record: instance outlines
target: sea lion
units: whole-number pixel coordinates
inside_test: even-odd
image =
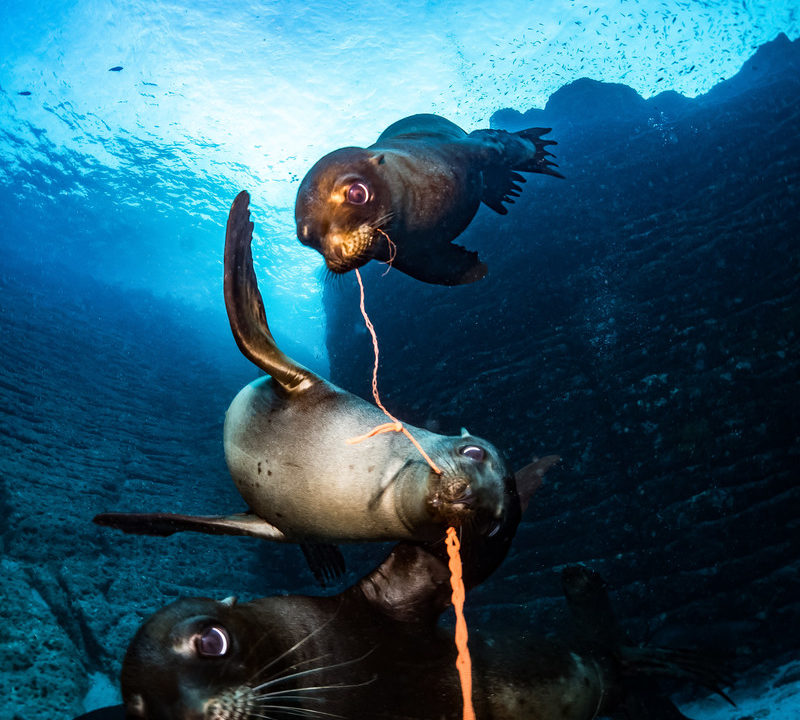
[[[437,618],[448,603],[448,567],[423,545],[401,542],[383,564],[345,592],[331,597],[287,596],[264,598],[239,605],[233,598],[220,602],[202,598],[182,599],[157,612],[136,632],[123,661],[121,688],[129,720],[248,720],[266,717],[334,717],[346,720],[455,720],[462,717],[461,692],[455,664],[455,649],[450,634],[436,627]],[[621,708],[645,707],[650,714],[628,716],[661,720],[685,718],[653,685],[644,690],[635,683],[637,672],[687,677],[718,691],[722,677],[694,654],[660,649],[626,647],[615,638],[609,646],[590,642],[575,647],[554,640],[489,633],[470,633],[474,710],[480,720],[588,720]],[[596,573],[582,566],[571,566],[562,573],[568,601],[583,621],[597,606],[596,621],[607,620],[605,591]]]
[[[276,541],[324,544],[380,540],[440,540],[447,526],[475,525],[489,534],[516,523],[520,510],[514,479],[498,450],[490,443],[463,430],[461,435],[446,436],[408,425],[413,435],[442,471],[437,475],[409,440],[398,432],[383,433],[355,445],[346,442],[387,421],[379,408],[326,381],[286,356],[276,345],[270,331],[252,263],[251,246],[253,227],[249,212],[249,195],[242,191],[231,206],[226,233],[224,290],[227,311],[236,342],[245,356],[270,375],[249,384],[233,399],[224,422],[224,454],[233,480],[250,509],[248,513],[220,516],[108,513],[96,516],[95,522],[129,532],[165,535],[184,529],[209,533],[251,535]]]
[[[541,139],[551,129],[533,128],[513,133],[487,129],[467,133],[449,120],[432,114],[416,114],[393,123],[369,148],[347,147],[333,151],[315,163],[300,184],[294,213],[299,241],[321,252],[331,273],[344,273],[362,266],[374,258],[424,282],[447,285],[469,284],[485,276],[487,268],[477,254],[452,242],[473,220],[481,201],[501,215],[521,192],[522,172],[540,173],[560,177],[546,149],[556,141]]]

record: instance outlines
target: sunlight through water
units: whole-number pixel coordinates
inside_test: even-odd
[[[581,76],[628,84],[646,97],[670,88],[693,97],[736,72],[755,47],[782,32],[797,38],[800,19],[791,2],[637,2],[610,0],[595,2],[389,2],[142,2],[6,0],[0,13],[0,176],[4,203],[14,209],[4,227],[4,244],[16,253],[22,245],[40,259],[78,267],[98,277],[205,305],[220,306],[221,247],[227,210],[238,189],[250,190],[256,224],[256,265],[269,279],[267,301],[280,325],[296,325],[313,346],[322,348],[321,259],[294,238],[293,203],[299,181],[316,158],[340,145],[369,145],[390,122],[413,112],[438,112],[470,130],[487,126],[493,112],[508,106],[522,111],[544,105],[551,92]]]

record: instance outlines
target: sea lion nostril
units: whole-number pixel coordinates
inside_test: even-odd
[[[472,502],[475,498],[475,494],[469,482],[466,478],[458,476],[454,477],[447,476],[443,476],[441,480],[441,493],[445,501],[449,502],[466,503]]]

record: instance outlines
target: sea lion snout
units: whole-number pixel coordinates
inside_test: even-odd
[[[386,202],[388,192],[377,168],[383,156],[358,148],[343,148],[325,156],[314,165],[302,181],[296,198],[295,217],[298,238],[301,243],[318,251],[323,257],[329,270],[335,273],[343,273],[362,266],[379,254],[383,255],[383,237],[380,233],[391,217],[390,207]]]
[[[373,257],[375,249],[373,241],[374,230],[369,224],[362,224],[351,230],[332,230],[317,240],[327,266],[332,272],[340,274],[364,265]]]
[[[504,461],[497,450],[490,443],[470,435],[464,429],[460,437],[441,438],[447,445],[447,451],[438,455],[437,459],[442,469],[442,475],[433,476],[429,497],[429,508],[436,520],[457,526],[463,524],[467,519],[491,526],[505,515],[510,499],[506,490],[507,469]]]

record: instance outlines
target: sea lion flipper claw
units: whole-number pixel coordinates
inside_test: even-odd
[[[165,513],[127,513],[111,512],[97,515],[92,519],[96,524],[121,530],[127,533],[160,536],[168,536],[177,532],[192,531],[218,535],[246,535],[279,542],[289,542],[284,533],[274,526],[252,513],[244,513],[221,516],[195,516]]]
[[[327,583],[334,582],[340,579],[346,569],[345,560],[338,546],[329,543],[309,542],[302,542],[300,546],[308,565],[317,581],[324,587]]]
[[[316,375],[284,354],[277,346],[268,326],[263,301],[258,286],[253,266],[251,246],[254,225],[250,218],[249,205],[250,195],[245,191],[241,191],[232,204],[227,223],[224,256],[224,293],[226,308],[234,337],[241,352],[252,362],[270,375],[287,390],[304,389],[319,379]]]

